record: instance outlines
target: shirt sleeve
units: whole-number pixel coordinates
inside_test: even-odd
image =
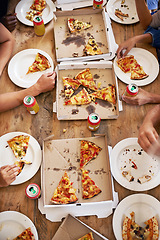
[[[150,26],[149,26],[145,32],[143,33],[150,33],[152,36],[152,46],[156,48],[159,48],[160,50],[160,30],[154,28]]]
[[[150,25],[151,27],[156,28],[160,27],[160,10],[157,11],[157,12],[152,15],[152,20]]]

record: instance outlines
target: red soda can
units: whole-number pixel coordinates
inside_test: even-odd
[[[93,0],[93,9],[102,9],[103,5],[103,0]]]
[[[41,194],[41,192],[40,188],[37,184],[33,183],[32,183],[28,185],[25,190],[26,196],[30,198],[31,199],[36,199],[40,198]]]
[[[45,26],[43,20],[41,16],[35,16],[33,20],[35,34],[38,36],[43,36],[45,32]]]
[[[99,127],[101,119],[98,114],[94,113],[91,113],[88,117],[88,121],[87,126],[90,131],[96,131]]]
[[[133,97],[137,95],[138,93],[138,86],[135,84],[131,84],[127,85],[127,86],[123,94],[125,96]]]

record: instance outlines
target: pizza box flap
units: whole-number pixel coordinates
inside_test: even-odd
[[[57,116],[58,120],[78,120],[87,119],[88,115],[94,112],[98,114],[103,119],[117,119],[119,115],[119,101],[118,86],[117,79],[114,72],[113,65],[111,61],[106,61],[102,60],[97,62],[94,61],[90,62],[62,62],[56,66],[57,77],[57,81],[56,102],[56,106]],[[79,72],[87,68],[89,68],[97,87],[100,83],[100,88],[104,88],[110,85],[114,85],[116,89],[116,100],[117,98],[116,104],[112,104],[106,101],[98,99],[94,102],[93,101],[89,104],[85,105],[64,105],[65,100],[64,93],[64,88],[63,84],[62,77],[73,77]],[[77,92],[81,90],[81,85],[77,91]]]
[[[113,32],[111,25],[110,19],[107,12],[103,9],[95,9],[97,10],[89,9],[79,9],[81,10],[65,11],[61,11],[55,12],[56,19],[54,22],[54,31],[55,41],[56,57],[58,62],[65,61],[77,61],[100,60],[98,59],[110,60],[114,58],[118,45],[116,44]],[[84,30],[80,32],[70,34],[67,22],[70,17],[78,19],[80,21],[89,22],[92,26],[91,28]],[[83,50],[85,46],[88,42],[90,36],[94,37],[103,54],[91,56],[83,56]]]
[[[92,232],[93,236],[95,240],[100,240],[105,239],[103,240],[108,240],[107,238],[103,236],[92,228],[85,224],[81,221],[69,214],[68,214],[66,218],[65,218],[63,222],[60,226],[56,233],[52,239],[53,240],[73,240],[78,239],[86,234],[90,232]]]
[[[84,138],[83,139],[93,142],[102,148],[99,154],[95,160],[91,161],[86,165],[84,169],[89,170],[89,175],[95,182],[97,186],[99,186],[102,191],[100,194],[90,199],[82,199],[81,184],[81,171],[79,168],[80,146],[80,142],[83,138],[64,139],[48,140],[44,141],[43,158],[43,178],[43,192],[44,206],[58,207],[62,207],[62,205],[51,204],[50,200],[53,195],[54,191],[58,185],[59,182],[65,171],[66,171],[73,185],[76,190],[76,194],[78,198],[78,201],[72,205],[82,204],[86,204],[107,201],[113,201],[113,195],[110,169],[108,149],[107,143],[105,135],[101,135],[96,137]]]

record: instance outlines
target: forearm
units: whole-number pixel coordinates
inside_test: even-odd
[[[40,94],[39,88],[38,90],[35,84],[34,86],[30,87],[30,88],[15,92],[3,93],[5,94],[0,94],[0,112],[6,111],[16,107],[22,104],[23,102],[24,97],[28,95],[36,96]]]
[[[140,22],[141,23],[143,28],[146,29],[147,29],[147,28],[150,24],[152,20],[152,17],[146,4],[145,0],[135,0],[137,11],[137,12]]]
[[[152,35],[150,33],[147,33],[133,37],[136,45],[137,42],[138,43],[152,43]]]
[[[143,122],[144,123],[148,123],[154,126],[154,127],[160,123],[160,105],[157,105],[149,111],[146,116]]]

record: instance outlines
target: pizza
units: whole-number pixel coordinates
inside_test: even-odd
[[[90,24],[86,22],[80,21],[77,19],[72,18],[68,18],[68,27],[70,32],[72,33],[81,31],[85,29],[87,29],[91,27],[93,26],[91,25]]]
[[[107,86],[109,87],[98,90],[97,91],[90,94],[91,99],[92,99],[94,102],[96,98],[104,100],[114,104],[116,103],[116,102],[115,86],[114,85],[110,86]]]
[[[69,99],[65,101],[65,105],[82,105],[89,104],[91,101],[91,99],[87,91],[85,91],[87,90],[83,88],[80,92],[75,95],[74,95]]]
[[[90,232],[86,234],[82,237],[77,240],[94,240],[92,232]]]
[[[27,74],[40,71],[43,71],[51,67],[49,60],[42,54],[41,53],[37,53],[35,59],[35,60],[29,68]]]
[[[35,238],[32,232],[30,227],[26,229],[20,234],[15,238],[12,240],[24,240],[22,239],[27,240],[35,240]]]
[[[115,9],[115,15],[123,21],[124,21],[124,16],[125,18],[129,17],[129,15],[124,13],[119,9]]]
[[[12,150],[15,157],[20,159],[21,160],[26,154],[28,147],[30,136],[24,135],[18,135],[7,141],[8,144]]]
[[[96,42],[96,41],[93,36],[91,36],[88,41],[88,42],[84,48],[83,51],[84,56],[91,56],[96,55],[103,54],[103,53],[98,46]]]
[[[80,169],[82,168],[92,160],[96,158],[101,150],[103,149],[94,143],[90,141],[85,140],[81,140],[80,155]]]
[[[158,222],[155,216],[146,221],[145,222],[146,226],[144,228],[140,226],[140,225],[135,222],[135,213],[133,212],[131,213],[130,214],[131,218],[125,216],[123,223],[122,232],[122,236],[123,240],[131,240],[135,239],[148,240],[158,240],[159,236]]]
[[[140,80],[145,78],[149,76],[149,75],[144,72],[143,68],[137,61],[134,57],[133,55],[128,55],[124,57],[117,60],[117,64],[120,69],[125,73],[131,73],[131,74],[130,78],[134,80],[135,79],[136,79]]]
[[[97,89],[96,85],[93,79],[91,72],[89,68],[83,70],[77,74],[75,74],[77,75],[73,78],[79,80],[80,83],[84,86],[92,90],[96,91]]]
[[[70,180],[68,176],[67,172],[65,172],[60,181],[57,187],[54,192],[54,193],[51,199],[51,202],[57,204],[67,204],[76,202],[78,199],[75,193],[77,191],[73,188],[72,184],[73,185]]]
[[[37,11],[41,11],[41,12],[45,9],[46,5],[46,0],[34,0],[34,2],[31,6],[30,8]]]
[[[85,199],[89,199],[97,195],[102,192],[101,190],[89,176],[88,173],[90,173],[86,170],[83,170],[82,168],[82,198]]]
[[[26,18],[31,21],[33,22],[34,17],[37,16],[42,16],[42,12],[34,10],[29,10],[31,11],[27,12]]]
[[[65,98],[70,98],[79,87],[81,84],[78,79],[74,79],[67,77],[62,77],[63,84],[64,86]]]

